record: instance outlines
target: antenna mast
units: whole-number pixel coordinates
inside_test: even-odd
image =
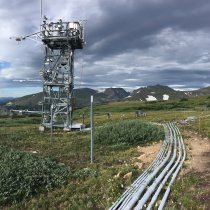
[[[41,26],[43,19],[43,11],[42,0],[40,0],[40,32],[41,30]]]

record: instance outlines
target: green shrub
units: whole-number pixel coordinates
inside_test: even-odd
[[[186,98],[182,98],[181,97],[180,102],[184,102],[189,100]]]
[[[0,183],[0,205],[5,205],[12,202],[18,202],[25,198],[31,197],[32,195],[37,193],[41,191],[43,192],[52,190],[53,188],[61,185],[65,182],[68,177],[70,173],[70,169],[63,164],[59,164],[49,159],[36,156],[30,153],[16,151],[12,149],[9,149],[4,147],[0,147],[0,172],[1,176]]]
[[[128,145],[146,143],[151,141],[163,139],[164,135],[163,128],[159,126],[151,124],[136,120],[132,120],[128,121],[124,121],[116,123],[108,123],[106,124],[102,127],[97,129],[95,133],[95,139],[96,143],[99,142],[103,144],[124,144]]]
[[[89,168],[84,168],[79,170],[74,174],[75,179],[76,178],[83,179],[90,177],[96,177],[97,175],[97,171],[93,169]]]

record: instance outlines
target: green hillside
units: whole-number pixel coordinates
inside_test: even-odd
[[[108,97],[107,95],[103,93],[99,93],[96,91],[92,89],[86,88],[82,88],[84,89],[75,89],[74,92],[74,96],[73,94],[75,105],[77,108],[80,107],[88,106],[90,103],[90,96],[93,95],[94,95],[94,99],[95,103],[102,103],[108,101]],[[9,103],[8,101],[6,105],[7,106],[14,109],[22,109],[37,110],[41,110],[42,92],[34,94],[27,95],[13,100],[12,99]]]
[[[94,97],[94,101],[96,104],[100,104],[106,102],[119,99],[124,97],[128,95],[128,94],[124,89],[120,88],[110,88],[108,89],[104,92],[99,92],[95,90],[88,88],[82,88],[80,89],[74,89],[73,96],[73,98],[74,104],[76,108],[80,108],[85,106],[89,106],[90,102],[90,96],[93,95]],[[11,108],[20,109],[38,110],[41,110],[42,92],[34,94],[27,95],[19,98],[17,98],[12,100],[6,103],[8,104],[5,104]]]
[[[116,104],[116,109],[120,110],[124,110],[127,105],[129,110],[137,109],[137,110],[141,109],[145,110],[180,109],[192,108],[196,106],[203,106],[207,107],[210,103],[210,97],[209,87],[189,92],[180,91],[176,91],[166,86],[157,85],[153,86],[144,87],[133,91],[129,97],[127,92],[121,88],[110,88],[106,89],[102,92],[99,92],[90,88],[74,89],[73,99],[75,108],[81,108],[90,105],[90,96],[93,95],[95,104],[102,104],[111,102],[116,101],[123,101],[123,106]],[[33,94],[14,99],[7,103],[10,108],[21,109],[37,110],[41,110],[42,93],[36,93],[38,94]],[[155,101],[146,101],[147,97],[151,95],[151,96],[155,97]],[[169,96],[169,100],[163,100],[163,95]],[[135,107],[131,107],[134,105],[135,103]]]

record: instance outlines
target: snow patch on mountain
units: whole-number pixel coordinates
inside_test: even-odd
[[[132,96],[128,95],[130,96],[124,97],[126,98],[130,98]]]
[[[165,94],[163,96],[163,100],[169,100],[169,95]]]
[[[154,96],[150,95],[147,95],[146,101],[157,101],[157,100]]]

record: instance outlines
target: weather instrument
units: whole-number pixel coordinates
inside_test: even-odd
[[[66,22],[60,19],[56,22],[51,22],[44,16],[43,20],[40,27],[40,32],[35,33],[22,37],[11,37],[17,41],[21,41],[27,38],[35,37],[40,39],[44,45],[45,51],[43,67],[39,74],[42,76],[43,88],[42,111],[42,126],[47,127],[59,127],[71,130],[73,124],[72,120],[73,116],[73,100],[74,78],[74,53],[76,49],[83,49],[85,43],[84,38],[84,21]]]

